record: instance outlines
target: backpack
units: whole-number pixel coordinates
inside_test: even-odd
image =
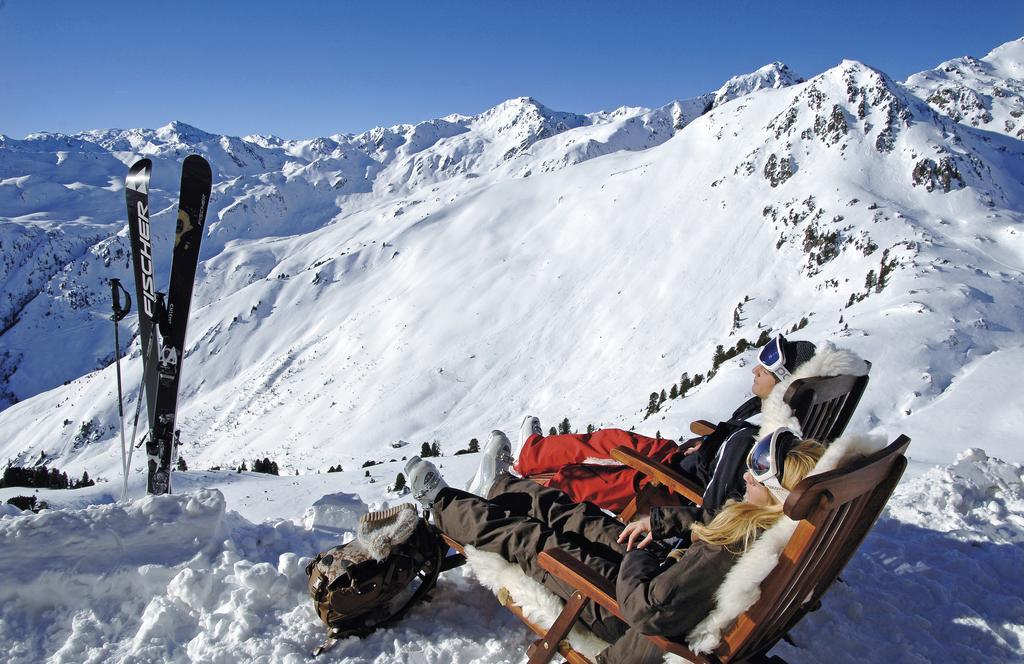
[[[355,540],[320,553],[306,566],[309,590],[317,614],[327,627],[327,640],[313,654],[318,655],[333,646],[337,640],[353,636],[364,637],[378,628],[397,622],[418,600],[423,599],[436,582],[447,548],[437,531],[426,523],[412,504],[403,504],[391,509],[365,514],[360,519]]]

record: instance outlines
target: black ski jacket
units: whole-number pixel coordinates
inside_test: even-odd
[[[670,461],[677,470],[704,488],[702,507],[691,504],[679,507],[652,507],[651,512],[652,531],[655,538],[665,538],[686,529],[695,521],[709,521],[729,499],[742,499],[745,489],[743,475],[746,469],[746,458],[756,439],[759,427],[747,420],[760,412],[762,399],[755,396],[740,405],[728,420],[718,423],[714,432],[705,437],[698,452],[685,456],[678,452]]]

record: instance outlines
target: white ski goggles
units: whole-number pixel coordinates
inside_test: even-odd
[[[789,494],[789,490],[782,486],[781,481],[784,469],[784,459],[794,444],[800,440],[799,434],[791,429],[783,427],[770,434],[763,437],[753,446],[747,457],[747,468],[753,478],[767,488],[780,502],[784,503]]]
[[[764,368],[772,373],[780,381],[790,377],[791,373],[785,368],[785,355],[783,345],[785,339],[781,334],[776,336],[764,346],[761,349],[758,355],[758,361]]]

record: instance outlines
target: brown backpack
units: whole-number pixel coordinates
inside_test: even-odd
[[[361,637],[398,620],[419,600],[424,598],[436,581],[447,547],[436,531],[421,518],[412,504],[403,504],[387,510],[365,514],[360,519],[356,539],[318,554],[306,567],[309,591],[317,613],[327,626],[327,641],[313,653],[317,655],[332,647],[336,641],[353,635]]]

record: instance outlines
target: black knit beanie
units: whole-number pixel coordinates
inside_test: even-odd
[[[780,335],[780,339],[785,359],[784,366],[792,375],[800,365],[814,357],[816,351],[816,347],[813,343],[806,341],[789,341]]]

